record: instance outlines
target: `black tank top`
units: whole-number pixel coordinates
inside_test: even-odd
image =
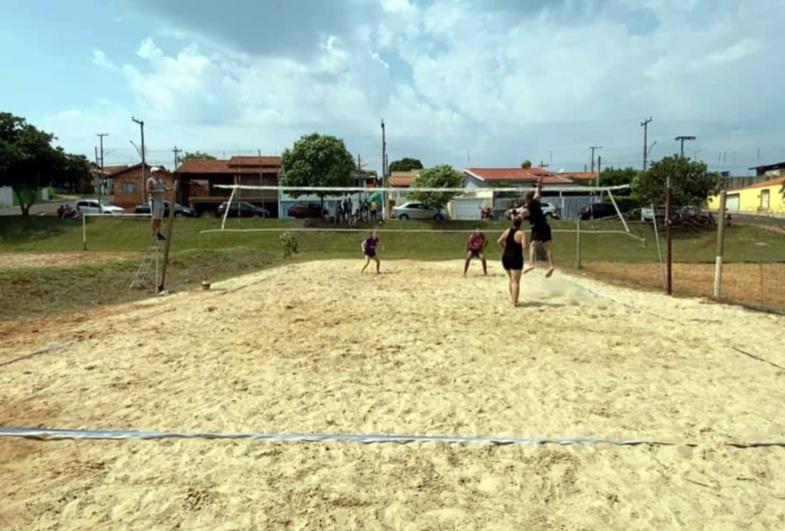
[[[540,225],[547,223],[547,221],[543,212],[541,203],[538,199],[534,199],[529,202],[529,204],[527,208],[529,213],[529,221],[531,226]]]
[[[512,227],[509,230],[506,240],[504,255],[510,258],[514,258],[523,257],[523,249],[521,244],[515,240],[515,235],[519,229]]]

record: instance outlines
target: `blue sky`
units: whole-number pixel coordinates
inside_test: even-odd
[[[390,160],[406,156],[421,158],[426,164],[450,163],[456,166],[516,166],[523,158],[550,163],[554,169],[581,169],[589,162],[589,145],[602,145],[603,165],[641,165],[643,118],[654,116],[650,131],[654,159],[676,152],[676,135],[689,134],[699,137],[686,151],[716,168],[741,173],[750,165],[785,160],[785,0],[401,0],[240,0],[221,2],[198,0],[3,0],[0,33],[4,79],[0,86],[1,110],[19,115],[52,132],[66,149],[92,156],[97,132],[108,132],[106,162],[133,163],[138,158],[129,140],[138,141],[138,128],[130,120],[132,114],[145,120],[149,158],[171,166],[173,146],[221,155],[262,153],[278,154],[300,136],[315,131],[339,136],[374,169],[380,166],[380,118],[387,122]]]

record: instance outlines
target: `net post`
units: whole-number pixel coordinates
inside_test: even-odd
[[[610,189],[606,189],[607,193],[625,229],[625,231],[629,233],[630,231],[629,227],[620,210]]]
[[[161,293],[165,291],[165,287],[167,267],[169,260],[169,256],[173,231],[173,227],[176,215],[176,202],[174,199],[171,203],[166,231],[166,239],[164,249],[163,264],[162,264],[160,280],[158,284],[158,293]],[[179,180],[175,178],[173,185],[173,198],[176,199],[179,186]]]
[[[221,226],[221,230],[224,230],[226,221],[231,207],[232,201],[238,189],[236,184],[232,189],[223,218]]]
[[[652,212],[654,233],[657,247],[658,259],[660,265],[661,273],[663,284],[663,288],[665,288],[667,283],[666,276],[666,272],[663,263],[662,254],[658,231],[656,215],[656,210],[653,202],[651,206]]]
[[[82,219],[82,229],[83,251],[87,251],[86,229],[86,216],[83,212],[81,215]]]
[[[576,269],[582,269],[581,250],[581,220],[580,213],[577,219],[576,236]]]
[[[723,267],[724,248],[726,205],[726,200],[727,194],[726,190],[722,190],[720,194],[720,204],[718,218],[717,251],[716,256],[715,269],[714,286],[713,295],[715,300],[719,301],[721,297],[722,271]]]
[[[667,259],[666,292],[668,295],[672,295],[672,264],[673,260],[672,251],[672,190],[669,181],[666,190],[666,237]]]

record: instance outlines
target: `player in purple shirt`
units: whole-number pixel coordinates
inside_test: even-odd
[[[376,231],[372,231],[369,237],[363,241],[362,248],[366,261],[361,273],[364,273],[370,263],[371,260],[375,261],[376,265],[376,273],[380,274],[380,261],[376,251],[378,245],[380,240]]]

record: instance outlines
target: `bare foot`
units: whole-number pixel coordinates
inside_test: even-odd
[[[555,270],[552,266],[551,269],[550,267],[546,273],[545,277],[548,278],[550,278],[553,274]]]
[[[525,275],[529,273],[535,269],[535,267],[531,266],[529,267],[524,269],[522,274]]]

